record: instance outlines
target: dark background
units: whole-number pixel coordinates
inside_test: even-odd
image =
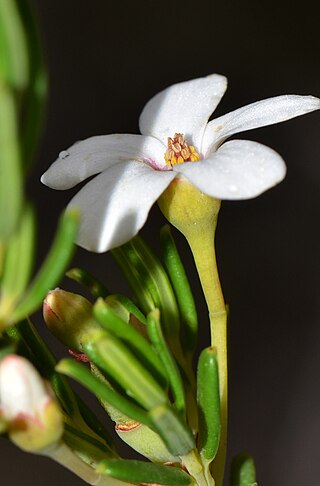
[[[168,1],[36,0],[50,72],[50,97],[47,114],[47,123],[37,163],[29,184],[29,195],[38,207],[40,242],[38,260],[43,258],[53,236],[57,217],[75,191],[57,192],[40,185],[39,178],[60,151],[78,140],[94,135],[121,132],[138,134],[138,116],[144,104],[151,96],[170,84],[215,72],[227,75],[230,86],[216,113],[221,114],[251,102],[284,93],[320,95],[319,18],[316,1],[292,2],[248,1]],[[223,289],[231,310],[229,349],[230,363],[230,412],[229,457],[242,450],[251,451],[256,461],[259,486],[298,486],[319,484],[320,393],[319,388],[320,355],[319,350],[320,329],[319,228],[320,204],[320,112],[279,125],[253,131],[240,136],[265,143],[281,153],[288,165],[288,176],[282,184],[256,199],[240,202],[224,202],[220,214],[217,238],[217,251]],[[17,486],[29,484],[35,486],[65,484],[70,486],[84,484],[77,478],[44,458],[25,455],[2,439],[1,444],[2,483]],[[96,274],[114,291],[127,291],[124,282],[109,255],[97,255],[79,250],[75,261]],[[199,304],[202,345],[208,343],[207,321],[204,303],[188,249],[183,239],[177,236]],[[155,206],[142,233],[157,248],[157,232],[165,220]]]

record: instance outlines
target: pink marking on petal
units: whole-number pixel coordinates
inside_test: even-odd
[[[8,354],[10,355],[5,356],[1,362],[1,366],[12,365],[10,364],[18,365],[18,367],[21,363],[21,359],[18,355],[12,354]]]
[[[161,165],[151,158],[147,158],[149,159],[144,159],[144,162],[155,170],[160,171],[171,171],[172,169],[173,168],[164,163],[165,164]]]
[[[36,416],[28,414],[24,412],[20,412],[11,422],[11,427],[21,430],[25,430],[28,428],[28,424],[32,424],[37,426],[40,429],[45,429],[45,424]]]

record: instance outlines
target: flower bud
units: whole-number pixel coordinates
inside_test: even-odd
[[[6,427],[9,437],[18,447],[29,452],[42,453],[58,443],[63,433],[63,415],[57,403],[52,396],[49,388],[41,377],[31,363],[24,358],[16,355],[8,355],[0,362],[0,411],[2,423],[6,422]]]
[[[58,288],[47,294],[43,304],[43,313],[44,319],[49,329],[55,337],[67,346],[76,350],[82,352],[82,337],[89,332],[101,328],[92,315],[92,306],[91,302],[82,296],[74,293],[64,291]]]

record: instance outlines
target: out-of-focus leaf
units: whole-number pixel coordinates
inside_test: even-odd
[[[235,457],[232,462],[231,469],[231,486],[257,486],[256,479],[256,474],[254,462],[252,457],[248,454],[245,453],[241,453]]]
[[[15,310],[12,317],[12,323],[21,320],[35,311],[41,304],[48,291],[55,287],[57,283],[63,275],[66,267],[71,259],[74,249],[74,241],[78,230],[79,220],[79,215],[77,211],[69,210],[64,213],[61,219],[56,236],[49,253],[46,259],[29,288]]]
[[[21,218],[20,223],[16,231],[8,241],[5,257],[1,285],[0,314],[0,321],[4,322],[9,319],[15,303],[18,298],[24,291],[28,284],[32,269],[34,253],[35,220],[33,210],[30,205],[26,205]]]
[[[18,124],[15,102],[13,94],[9,87],[0,80],[0,241],[6,241],[13,233],[16,229],[20,216],[22,205],[22,180],[20,167],[21,165],[19,144],[18,139]]]

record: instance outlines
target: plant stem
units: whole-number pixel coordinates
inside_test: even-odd
[[[55,449],[43,453],[43,455],[49,457],[71,471],[88,484],[96,486],[133,486],[132,483],[127,482],[125,483],[114,478],[102,475],[96,471],[77,456],[65,443],[61,442]]]
[[[74,473],[79,477],[87,483],[92,485],[96,485],[100,479],[100,474],[96,473],[94,469],[88,465],[75,455],[71,449],[64,443],[60,443],[52,452],[52,450],[43,455],[46,455]]]
[[[227,421],[227,314],[219,279],[215,254],[214,241],[215,232],[221,201],[208,196],[200,191],[187,180],[180,176],[174,180],[158,200],[160,208],[165,216],[186,238],[191,248],[195,261],[208,308],[210,321],[211,339],[211,345],[216,348],[218,365],[221,421],[221,432],[219,448],[213,464],[213,475],[217,486],[222,486],[224,472],[226,453]]]
[[[216,482],[216,486],[221,486],[223,481],[224,470],[226,454],[227,430],[227,398],[228,394],[227,383],[227,314],[219,278],[215,254],[214,239],[217,220],[213,220],[211,225],[194,225],[194,228],[185,234],[192,251],[209,311],[211,338],[211,345],[217,349],[217,356],[219,371],[220,406],[221,410],[221,439],[217,455],[213,463],[213,476]]]
[[[186,467],[188,472],[194,479],[197,486],[215,486],[214,480],[211,478],[206,476],[204,468],[200,458],[196,450],[191,450],[187,455],[181,456],[182,464]]]

